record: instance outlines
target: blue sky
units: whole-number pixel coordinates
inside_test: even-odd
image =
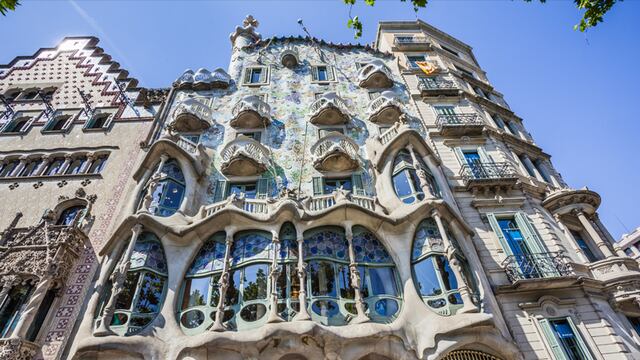
[[[585,34],[572,30],[581,16],[571,1],[557,1],[543,4],[520,1],[431,1],[427,8],[419,11],[419,17],[472,46],[479,61],[497,90],[502,93],[541,147],[553,156],[552,160],[572,188],[586,186],[602,194],[601,218],[615,238],[640,225],[640,214],[635,210],[640,201],[640,158],[636,155],[640,122],[637,118],[640,99],[636,89],[640,79],[638,60],[640,56],[640,1],[625,1],[617,5],[599,26]],[[259,31],[265,36],[303,34],[295,21],[302,17],[312,35],[334,42],[354,42],[353,34],[346,26],[348,8],[339,0],[311,1],[88,1],[23,1],[23,5],[6,17],[0,17],[0,63],[7,63],[17,55],[29,55],[39,48],[55,46],[62,37],[74,35],[94,35],[101,38],[100,46],[141,82],[141,86],[166,87],[186,68],[227,68],[230,49],[229,34],[249,12],[260,21]],[[377,22],[381,20],[413,20],[416,16],[408,4],[393,0],[381,1],[372,9],[359,0],[352,13],[360,16],[365,26],[362,42],[373,42]]]

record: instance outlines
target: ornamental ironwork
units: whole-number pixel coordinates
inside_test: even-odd
[[[519,280],[564,277],[575,275],[573,268],[568,257],[561,252],[556,253],[543,253],[520,255],[512,255],[507,257],[502,264],[509,279],[512,283]]]
[[[517,179],[517,175],[510,163],[506,162],[490,163],[482,163],[464,164],[461,169],[460,174],[464,181],[479,180],[513,179]]]

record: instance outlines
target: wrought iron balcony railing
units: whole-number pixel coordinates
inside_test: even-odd
[[[418,89],[422,91],[445,90],[457,90],[456,82],[449,80],[444,79],[439,77],[437,78],[428,78],[430,79],[422,78],[418,85]]]
[[[490,163],[476,163],[463,165],[460,172],[462,179],[466,181],[479,180],[515,179],[517,179],[517,174],[509,162],[502,162],[496,163],[492,162]]]
[[[398,46],[407,45],[419,45],[428,44],[429,42],[428,38],[423,36],[399,36],[394,39],[394,45]]]
[[[484,124],[481,118],[477,114],[473,113],[464,113],[462,114],[439,114],[436,119],[437,125],[441,128],[445,126],[459,126],[478,125],[483,126]]]
[[[575,273],[568,257],[561,252],[557,253],[542,253],[522,255],[512,255],[506,258],[502,264],[505,270],[507,276],[512,283],[519,280],[532,279],[551,278],[573,276]]]

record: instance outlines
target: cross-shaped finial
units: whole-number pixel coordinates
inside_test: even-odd
[[[251,15],[247,15],[243,22],[244,27],[247,27],[252,26],[255,28],[257,28],[259,26],[259,22]]]

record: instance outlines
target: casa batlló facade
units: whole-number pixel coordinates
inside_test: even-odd
[[[60,249],[43,266],[62,261],[70,270],[30,275],[27,280],[3,282],[1,317],[3,353],[22,359],[357,359],[631,359],[639,357],[638,263],[623,254],[597,217],[600,195],[590,190],[569,187],[482,71],[469,46],[422,22],[381,22],[374,46],[334,44],[313,38],[277,37],[265,39],[257,32],[258,22],[250,16],[230,34],[232,53],[229,68],[186,70],[166,92],[141,89],[113,80],[117,89],[109,104],[121,114],[99,132],[77,132],[78,147],[98,144],[90,135],[101,134],[101,140],[128,155],[107,174],[112,154],[97,178],[83,166],[61,186],[62,175],[77,162],[70,157],[53,176],[52,208],[42,217],[41,200],[25,204],[18,199],[37,196],[41,174],[20,178],[29,161],[20,159],[6,174],[8,195],[27,190],[5,206],[8,212],[29,212],[30,224],[19,217],[4,220],[2,270],[13,252],[49,249],[52,230]],[[9,130],[15,133],[17,114],[21,94],[10,100]],[[44,145],[13,135],[28,152]],[[56,333],[59,315],[68,313],[65,330]],[[62,192],[73,181],[80,181],[72,196]],[[15,83],[7,80],[2,89],[6,98]],[[120,196],[110,196],[114,183],[121,184]],[[48,102],[44,96],[38,111],[46,112]],[[20,266],[5,275],[24,275]],[[64,299],[74,291],[75,304]],[[127,135],[115,135],[119,125]]]

